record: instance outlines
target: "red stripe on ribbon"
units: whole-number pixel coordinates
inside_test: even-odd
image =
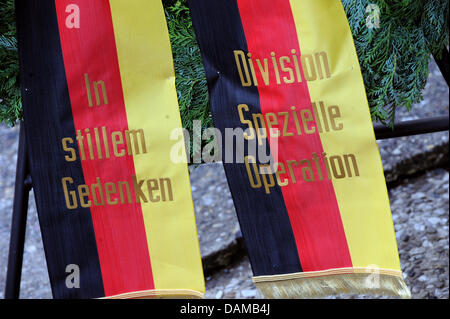
[[[299,40],[289,0],[281,0],[277,1],[269,0],[237,0],[249,51],[252,55],[256,71],[262,113],[291,112],[291,106],[295,106],[298,112],[305,109],[313,111],[307,84],[299,60],[302,83],[285,84],[281,78],[281,84],[277,84],[271,57],[271,52],[275,52],[277,58],[284,56],[292,57],[291,49],[295,49],[298,57],[300,54]],[[283,195],[296,241],[298,251],[303,271],[313,271],[326,269],[352,266],[350,255],[332,182],[325,178],[323,181],[305,182],[301,173],[301,165],[293,168],[297,181],[295,185],[289,178],[289,185],[282,188]],[[314,152],[319,155],[324,153],[319,134],[316,129],[316,133],[309,135],[304,134],[300,136],[296,134],[278,139],[278,154],[279,162],[285,163],[290,160],[311,159]],[[267,87],[259,71],[256,59],[268,59],[270,83]],[[291,116],[288,127],[288,132],[296,132],[296,126]],[[282,133],[284,117],[279,118],[278,130]],[[324,164],[320,163],[322,172],[326,172]],[[280,71],[280,77],[287,74]],[[289,172],[282,177],[289,177]],[[291,67],[295,66],[291,60]],[[260,62],[263,67],[265,62]]]
[[[104,183],[111,182],[116,184],[120,181],[128,181],[131,191],[132,204],[128,203],[126,191],[124,191],[126,205],[106,205],[98,206],[92,205],[91,210],[106,297],[132,291],[154,289],[154,285],[146,236],[141,207],[135,201],[132,177],[135,173],[134,165],[132,156],[114,157],[111,135],[114,131],[121,131],[125,142],[124,133],[128,128],[112,20],[109,1],[105,0],[57,0],[56,4],[61,42],[75,128],[82,131],[84,138],[84,151],[86,158],[82,163],[86,185],[97,183],[97,178],[101,179],[105,191]],[[69,28],[71,20],[66,21],[68,16],[74,13],[73,9],[65,10],[72,4],[79,6],[80,28]],[[89,128],[95,160],[90,159],[90,153],[85,129]],[[99,128],[100,146],[103,159],[99,159],[94,128]],[[92,107],[89,106],[88,93],[84,75],[88,73]],[[97,82],[100,103],[98,107],[93,81]],[[102,127],[106,127],[108,144],[103,143]],[[125,143],[118,146],[118,152],[127,151]],[[111,200],[120,200],[119,195],[111,195]],[[105,87],[108,104],[106,104],[103,94]],[[107,147],[111,158],[106,159]],[[93,201],[92,193],[88,198]],[[104,81],[104,86],[99,81]]]

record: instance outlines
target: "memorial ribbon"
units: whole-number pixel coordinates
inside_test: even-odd
[[[409,291],[403,281],[385,181],[380,157],[376,142],[359,64],[346,15],[339,0],[190,0],[189,4],[195,30],[202,54],[209,87],[211,108],[215,126],[223,133],[227,128],[242,129],[241,135],[246,153],[243,162],[223,163],[252,266],[255,284],[264,295],[271,298],[314,297],[332,294],[353,293],[389,294],[404,297],[409,297]],[[277,150],[271,153],[275,164],[263,163],[259,152],[249,152],[251,142],[259,148]]]
[[[55,298],[90,298],[107,297],[130,298],[159,297],[201,297],[205,290],[187,164],[174,164],[170,159],[170,131],[181,127],[172,56],[165,15],[160,1],[86,0],[20,0],[16,5],[26,141],[30,157],[31,172],[52,290]]]

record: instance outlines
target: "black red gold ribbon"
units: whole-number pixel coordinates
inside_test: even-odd
[[[16,3],[25,129],[31,164],[31,171],[54,298],[132,297],[173,296],[200,297],[204,292],[204,283],[187,167],[186,163],[177,164],[170,160],[170,133],[181,125],[176,93],[172,56],[163,7],[160,1],[84,0],[23,0]],[[67,265],[75,265],[80,271],[78,288],[67,282]]]
[[[408,296],[409,292],[403,282],[385,182],[357,57],[345,13],[339,0],[190,0],[189,4],[207,75],[214,124],[223,132],[228,128],[240,128],[249,130],[245,135],[246,162],[242,163],[223,163],[251,260],[255,282],[267,297],[307,297],[346,292],[380,292]],[[256,139],[260,148],[266,146],[277,150],[272,172],[268,174],[267,166],[261,159],[247,151],[249,142]],[[369,281],[370,276],[381,278],[376,285]]]

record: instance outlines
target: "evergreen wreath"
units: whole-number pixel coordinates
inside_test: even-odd
[[[0,123],[4,123],[12,127],[17,121],[22,119],[22,110],[19,77],[19,67],[18,60],[17,43],[15,35],[15,25],[14,0],[0,0]]]
[[[341,0],[348,17],[360,63],[373,120],[393,126],[396,110],[403,107],[410,110],[413,104],[423,100],[421,92],[424,88],[429,74],[428,66],[432,55],[439,58],[449,43],[449,31],[448,24],[449,4],[448,0]],[[204,129],[213,125],[210,113],[207,85],[199,48],[195,36],[186,0],[163,0],[173,52],[177,90],[183,126],[192,132],[193,120],[200,120]],[[23,117],[20,94],[17,42],[15,36],[14,0],[0,0],[0,122],[12,126]],[[367,18],[374,15],[371,4],[379,7],[379,24],[373,28],[367,28]]]

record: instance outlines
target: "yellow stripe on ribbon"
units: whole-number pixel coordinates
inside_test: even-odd
[[[312,102],[323,101],[325,106],[337,105],[341,113],[340,123],[344,126],[342,130],[321,133],[320,137],[325,151],[328,155],[354,154],[356,158],[360,176],[356,178],[353,170],[353,176],[340,179],[333,178],[333,183],[351,256],[353,267],[377,267],[383,269],[401,270],[394,230],[380,156],[376,143],[362,76],[350,29],[340,0],[322,0],[318,1],[290,0],[302,55],[311,54],[314,58],[316,53],[326,52],[331,75],[328,79],[325,75],[325,67],[321,61],[323,79],[319,79],[319,71],[316,72],[317,80],[307,82]],[[315,16],[314,12],[323,13]]]
[[[187,163],[176,164],[171,161],[170,156],[171,143],[169,137],[173,129],[182,128],[175,86],[175,78],[172,55],[164,12],[160,1],[137,0],[132,1],[110,0],[111,11],[118,54],[121,77],[129,129],[133,130],[144,129],[148,154],[134,155],[135,170],[138,179],[154,179],[149,188],[159,188],[154,199],[160,196],[160,201],[141,203],[146,231],[153,276],[156,290],[172,290],[177,289],[192,290],[203,293],[205,289],[190,186]],[[170,196],[167,181],[160,183],[160,178],[170,178],[173,201],[168,200]],[[148,195],[149,190],[145,182],[142,190]]]

